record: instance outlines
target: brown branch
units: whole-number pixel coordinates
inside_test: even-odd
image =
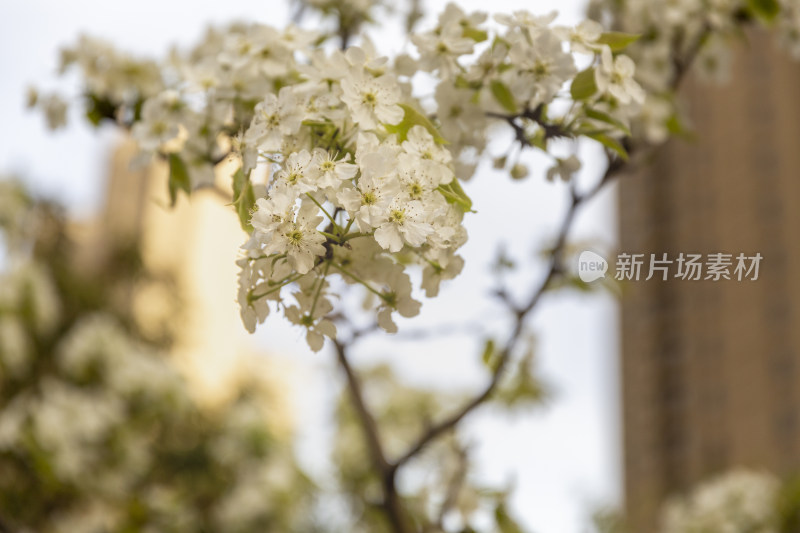
[[[408,450],[393,465],[396,471],[426,448],[433,440],[453,429],[463,419],[488,399],[498,386],[506,366],[520,338],[525,321],[539,303],[543,295],[563,272],[563,257],[567,240],[578,210],[593,198],[619,175],[634,168],[635,164],[607,153],[609,158],[609,164],[605,173],[595,186],[586,193],[579,194],[573,186],[571,190],[571,202],[563,220],[551,253],[550,265],[545,276],[524,306],[518,308],[503,290],[498,293],[514,312],[515,322],[508,340],[499,354],[498,361],[487,386],[476,396],[451,416],[428,428]],[[672,90],[677,90],[700,51],[711,29],[704,28],[683,59],[671,84]],[[527,110],[517,115],[487,114],[490,116],[506,120],[516,132],[517,138],[523,146],[532,146],[524,134],[523,128],[515,121],[519,118],[529,118],[545,128],[538,108],[532,111]],[[654,151],[655,147],[647,145],[636,147],[629,136],[622,141],[631,157],[641,152],[646,156]]]
[[[540,104],[533,110],[526,108],[521,112],[513,114],[507,114],[492,112],[485,112],[486,117],[505,120],[514,131],[516,139],[524,146],[531,146],[530,141],[525,133],[525,127],[517,121],[520,119],[527,119],[535,123],[543,130],[545,140],[549,139],[570,136],[569,132],[560,124],[547,122],[542,116],[544,112],[544,106]]]
[[[381,503],[381,507],[386,515],[391,529],[395,533],[410,533],[411,531],[402,501],[396,487],[396,470],[387,460],[380,437],[378,426],[364,399],[361,384],[350,363],[347,354],[347,346],[335,339],[333,343],[335,347],[339,364],[345,374],[348,388],[356,414],[364,432],[373,465],[380,477],[383,490],[383,499]]]
[[[458,423],[488,399],[497,388],[507,365],[524,329],[524,323],[554,281],[563,271],[563,255],[567,239],[578,210],[616,177],[626,166],[615,161],[610,165],[598,184],[587,193],[580,195],[573,189],[571,204],[564,218],[551,255],[550,265],[545,276],[524,306],[518,308],[506,295],[502,296],[508,303],[510,308],[514,311],[515,319],[511,334],[498,356],[498,362],[486,387],[454,414],[429,428],[394,464],[394,468],[398,469],[418,454],[439,436],[455,428]]]
[[[674,70],[672,80],[669,87],[673,90],[677,90],[687,73],[699,54],[703,46],[713,31],[707,22],[694,41],[693,41],[685,55],[682,57],[677,49],[679,45],[674,45],[673,56],[673,66]]]
[[[358,379],[353,372],[346,355],[345,346],[338,341],[334,341],[340,364],[345,371],[352,399],[366,435],[374,466],[381,476],[384,492],[383,508],[395,533],[406,533],[410,532],[400,497],[397,493],[395,483],[397,471],[420,453],[436,439],[454,429],[462,420],[488,400],[497,389],[524,330],[525,323],[552,284],[564,271],[563,263],[567,240],[579,210],[619,175],[636,167],[635,163],[619,158],[607,152],[609,163],[605,173],[593,188],[582,194],[577,191],[573,182],[570,190],[571,200],[559,230],[551,253],[549,267],[543,279],[523,306],[518,307],[504,290],[497,292],[514,313],[514,324],[508,339],[500,352],[489,382],[481,391],[452,415],[429,427],[405,453],[392,463],[387,461],[380,439],[376,422],[365,404]],[[542,118],[542,107],[533,110],[527,109],[518,114],[510,115],[487,113],[490,117],[505,120],[514,130],[518,141],[524,146],[531,146],[523,127],[517,121],[521,119],[532,120],[544,129],[546,138],[566,135],[560,125],[547,123]],[[683,60],[675,63],[676,69],[671,88],[677,90],[702,47],[710,29],[705,28],[692,45]],[[649,145],[634,146],[629,136],[622,141],[631,157],[635,155],[648,156],[656,148]]]

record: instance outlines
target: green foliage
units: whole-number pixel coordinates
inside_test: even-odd
[[[578,101],[583,100],[587,100],[597,93],[598,89],[595,77],[595,70],[593,66],[578,73],[573,80],[570,89],[570,91],[572,98]]]
[[[241,167],[232,175],[233,185],[233,204],[236,210],[242,228],[249,233],[253,230],[250,220],[252,211],[255,205],[255,195],[249,177],[245,175]]]
[[[188,197],[191,193],[191,183],[186,165],[181,157],[176,154],[169,154],[168,158],[169,170],[169,176],[168,187],[171,206],[175,206],[177,199],[177,195],[179,191],[184,191]]]
[[[441,185],[436,189],[442,193],[448,203],[455,204],[464,212],[474,212],[472,209],[473,203],[470,197],[465,192],[459,182],[455,177],[451,182],[445,185]]]
[[[777,502],[778,533],[797,533],[800,529],[800,476],[794,476],[784,483],[778,495]]]
[[[612,52],[618,52],[624,50],[626,47],[640,39],[640,35],[611,31],[613,32],[603,32],[597,41],[597,44],[605,45],[609,46]]]
[[[490,85],[490,89],[497,102],[507,111],[515,114],[518,108],[512,93],[508,87],[502,82],[497,80],[493,80]]]
[[[747,7],[752,15],[768,23],[774,22],[781,12],[781,7],[778,0],[747,0]]]
[[[502,502],[496,506],[494,514],[499,533],[525,533],[525,531],[509,514],[505,503]]]
[[[531,341],[531,345],[528,350],[520,360],[516,368],[511,372],[509,378],[500,386],[494,400],[509,408],[514,408],[540,404],[547,396],[547,391],[541,382],[536,378],[534,370],[534,354]]]
[[[622,144],[615,138],[602,131],[589,131],[587,132],[582,132],[583,135],[600,143],[605,147],[616,154],[621,158],[626,161],[629,159],[628,153]]]
[[[596,533],[626,533],[627,529],[624,517],[619,510],[611,508],[602,508],[593,513],[592,520]]]
[[[487,31],[472,27],[465,27],[462,32],[462,36],[473,40],[477,43],[483,42],[488,39],[488,33]]]
[[[497,356],[495,345],[495,341],[490,338],[485,341],[485,343],[481,358],[482,362],[488,367],[490,371],[494,371],[497,367],[499,360]]]
[[[390,133],[396,134],[399,142],[405,141],[411,128],[417,125],[424,126],[433,137],[436,143],[441,144],[447,144],[447,141],[443,138],[434,124],[423,114],[410,105],[404,104],[400,104],[404,111],[404,117],[402,121],[396,125],[386,124],[385,129]]]
[[[593,109],[586,109],[585,113],[588,118],[608,124],[614,128],[624,133],[625,135],[630,136],[631,134],[630,130],[625,124],[606,113]]]

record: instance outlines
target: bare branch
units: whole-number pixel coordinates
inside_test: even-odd
[[[400,496],[397,491],[395,481],[396,469],[387,462],[377,423],[373,415],[367,406],[364,399],[361,384],[350,363],[347,354],[347,346],[335,339],[333,343],[336,350],[338,362],[345,374],[348,388],[358,418],[364,432],[373,465],[380,477],[383,489],[383,500],[380,505],[387,517],[391,530],[395,533],[409,533],[413,530],[408,526],[408,520]]]
[[[499,353],[497,365],[492,374],[489,384],[476,396],[454,414],[429,428],[393,465],[396,470],[417,455],[434,440],[452,429],[464,418],[488,399],[498,386],[511,355],[515,350],[524,329],[524,323],[554,281],[563,271],[563,256],[566,245],[566,241],[578,210],[616,177],[626,165],[612,162],[604,175],[595,187],[581,196],[573,190],[571,204],[564,218],[551,255],[550,266],[545,276],[525,305],[519,309],[505,295],[504,297],[515,314],[514,326],[507,342]]]

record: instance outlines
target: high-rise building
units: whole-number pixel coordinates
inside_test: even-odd
[[[677,279],[628,282],[622,301],[622,380],[626,509],[632,533],[653,533],[661,502],[712,474],[737,466],[768,469],[780,475],[800,469],[800,66],[774,47],[770,36],[752,32],[747,43],[737,47],[731,79],[725,86],[709,86],[690,79],[682,92],[697,137],[693,141],[672,141],[640,175],[623,179],[620,189],[621,252],[641,253],[676,259],[680,253],[732,254],[761,255],[759,278],[754,281],[693,281]]]
[[[119,245],[135,245],[139,251],[143,268],[158,281],[151,283],[139,283],[124,299],[123,305],[130,306],[141,330],[154,339],[165,334],[173,339],[169,355],[187,379],[192,393],[200,403],[215,405],[238,393],[241,382],[256,378],[265,385],[263,392],[271,396],[270,419],[276,428],[288,434],[293,422],[287,384],[296,377],[299,369],[280,358],[267,357],[241,323],[236,299],[238,270],[235,261],[246,236],[229,204],[231,167],[220,166],[217,181],[218,191],[207,189],[197,192],[189,199],[181,193],[175,206],[171,208],[167,190],[168,170],[165,162],[159,161],[144,166],[132,164],[138,151],[134,141],[126,141],[115,148],[110,157],[105,202],[98,220],[82,225],[85,261],[90,269],[92,261],[103,261],[108,251]]]

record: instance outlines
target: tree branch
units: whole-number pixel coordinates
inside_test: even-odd
[[[551,253],[550,265],[545,276],[524,306],[518,308],[505,292],[500,292],[501,296],[515,313],[515,321],[510,335],[503,349],[499,352],[498,363],[487,386],[477,395],[451,416],[430,427],[392,466],[397,470],[421,452],[436,438],[454,428],[463,419],[488,399],[498,386],[506,366],[520,338],[526,320],[538,304],[555,279],[563,273],[563,257],[567,240],[578,210],[594,197],[620,174],[636,167],[633,163],[609,155],[609,164],[605,173],[595,186],[585,193],[579,194],[573,186],[571,190],[571,202],[563,220]],[[671,86],[674,90],[678,89],[686,74],[702,48],[710,29],[705,27],[692,45],[676,70]],[[525,146],[530,146],[522,128],[515,120],[520,117],[534,120],[543,127],[540,114],[533,110],[517,115],[490,114],[491,117],[505,119],[516,132],[518,140]],[[631,139],[627,136],[623,141],[631,158],[643,150],[645,154],[653,152],[655,147],[647,145],[631,146]]]
[[[355,411],[364,432],[373,465],[380,477],[383,490],[383,500],[380,505],[387,517],[391,530],[395,533],[410,533],[412,530],[408,524],[408,520],[395,484],[396,470],[387,460],[381,440],[377,423],[365,402],[360,381],[349,362],[346,345],[337,340],[333,340],[339,364],[345,374],[347,384]]]
[[[388,462],[380,441],[377,426],[362,397],[360,385],[350,366],[345,353],[345,346],[338,341],[334,341],[341,365],[346,373],[352,397],[366,434],[375,466],[382,478],[384,487],[384,498],[383,507],[392,524],[394,533],[405,533],[411,531],[406,525],[404,512],[395,485],[396,472],[419,454],[436,439],[454,429],[466,417],[489,399],[498,387],[508,364],[520,340],[526,321],[540,302],[544,294],[564,271],[563,263],[567,240],[579,210],[622,173],[636,167],[634,162],[626,161],[607,152],[610,161],[606,171],[596,185],[583,194],[579,193],[573,184],[570,190],[571,200],[563,219],[551,253],[549,267],[544,277],[523,306],[519,307],[504,290],[498,293],[514,313],[514,323],[507,341],[498,355],[498,361],[491,375],[489,383],[475,396],[452,415],[431,426],[393,463]],[[560,125],[546,123],[541,116],[542,110],[538,108],[513,115],[486,113],[490,117],[505,120],[514,130],[518,141],[524,146],[532,146],[523,128],[516,120],[521,119],[532,120],[544,129],[546,138],[563,136],[564,132]],[[710,29],[704,28],[683,59],[675,62],[676,70],[671,84],[672,90],[677,90],[702,47]],[[634,155],[646,155],[654,151],[655,147],[648,145],[633,146],[631,137],[627,137],[622,141],[632,159]]]
[[[564,218],[551,255],[550,265],[545,276],[524,306],[518,307],[506,296],[502,297],[507,301],[515,316],[513,330],[498,357],[498,363],[493,372],[489,383],[482,391],[451,416],[430,427],[394,464],[394,468],[398,469],[418,454],[439,436],[454,428],[458,423],[488,399],[498,386],[507,365],[524,329],[524,323],[553,282],[563,271],[563,257],[566,241],[578,210],[616,177],[627,166],[614,160],[596,186],[581,196],[573,189],[570,206]]]

